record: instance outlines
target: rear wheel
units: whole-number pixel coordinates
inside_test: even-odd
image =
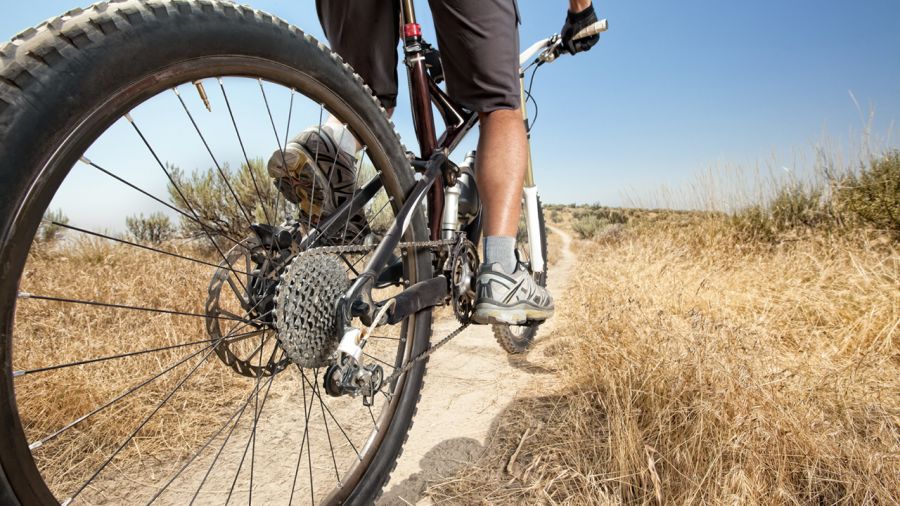
[[[277,322],[279,283],[297,256],[321,246],[362,245],[392,220],[414,182],[404,151],[383,111],[347,65],[299,30],[262,12],[224,2],[165,2],[125,0],[74,11],[24,33],[0,49],[0,266],[0,448],[0,503],[55,504],[72,500],[83,502],[169,503],[285,500],[329,503],[373,501],[387,480],[411,425],[426,366],[420,362],[366,407],[357,399],[327,397],[321,384],[329,353],[303,365],[289,357]],[[328,115],[338,119],[363,147],[357,159],[357,188],[382,188],[367,198],[368,235],[303,243],[316,226],[276,192],[260,161],[300,129],[320,125]],[[327,315],[333,301],[319,293],[338,293],[366,263],[366,253],[335,253],[319,264],[329,277],[291,277],[300,297],[318,306],[295,307],[288,316]],[[365,352],[389,374],[427,347],[432,315],[424,311],[371,337]],[[426,250],[411,250],[404,256],[403,279],[411,283],[431,277],[431,254]],[[415,214],[405,241],[422,241],[429,236],[422,215]]]

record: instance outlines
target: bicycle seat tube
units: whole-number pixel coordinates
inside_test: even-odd
[[[437,147],[437,139],[431,101],[431,96],[422,47],[421,27],[416,21],[415,12],[412,0],[405,0],[401,3],[403,23],[403,35],[405,62],[407,67],[414,125],[420,149],[420,159],[429,159]],[[444,193],[443,184],[433,184],[429,192],[428,205],[428,220],[432,241],[440,238],[440,221],[443,213]]]

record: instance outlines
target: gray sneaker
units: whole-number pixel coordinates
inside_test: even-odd
[[[340,144],[334,140],[330,126],[314,127],[306,130],[287,143],[283,152],[276,150],[268,161],[267,169],[277,188],[287,200],[297,205],[301,222],[311,222],[314,226],[332,214],[338,206],[350,199],[356,187],[356,159],[347,149],[347,141]],[[350,219],[345,236],[341,238],[342,230],[330,239],[337,244],[359,237],[365,237],[369,232],[364,213],[360,211]]]
[[[532,321],[544,321],[554,314],[553,300],[546,288],[540,286],[520,264],[512,274],[507,274],[497,263],[489,265],[482,265],[477,282],[477,297],[474,318],[476,323],[519,325]]]

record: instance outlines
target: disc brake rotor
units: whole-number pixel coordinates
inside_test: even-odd
[[[264,352],[263,348],[274,331],[271,325],[271,313],[279,271],[283,262],[279,259],[280,253],[264,247],[257,237],[250,236],[225,254],[225,260],[215,272],[210,283],[205,308],[207,332],[211,341],[221,341],[214,349],[219,359],[240,375],[250,377],[268,376],[281,372],[291,361]],[[250,326],[242,328],[233,325],[237,319],[250,319]],[[249,337],[254,333],[259,334],[259,338]],[[238,318],[245,313],[247,318]]]

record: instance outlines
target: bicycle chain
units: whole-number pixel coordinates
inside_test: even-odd
[[[331,254],[354,253],[367,253],[375,250],[378,245],[365,246],[367,245],[349,245],[345,246],[325,246],[315,247],[303,252],[306,254]],[[457,242],[456,238],[443,240],[408,242],[402,242],[397,245],[398,249],[413,247],[436,248],[444,246],[454,246]]]
[[[381,386],[375,393],[381,392],[385,386],[391,384],[408,371],[417,363],[426,359],[432,354],[451,340],[460,334],[471,325],[471,322],[466,322],[439,341],[420,353],[383,380]],[[307,254],[331,254],[354,253],[365,253],[374,250],[377,246],[352,245],[354,246],[330,246],[316,247],[306,251]],[[396,248],[422,247],[427,248],[436,248],[446,246],[453,246],[459,243],[457,239],[410,242],[400,242]],[[390,398],[392,393],[384,393]]]
[[[383,381],[381,386],[376,392],[381,391],[385,385],[389,385],[411,369],[416,363],[426,359],[441,347],[464,331],[472,323],[465,323],[453,331],[440,341],[432,345],[398,369]],[[388,393],[385,395],[392,396],[392,394]]]

